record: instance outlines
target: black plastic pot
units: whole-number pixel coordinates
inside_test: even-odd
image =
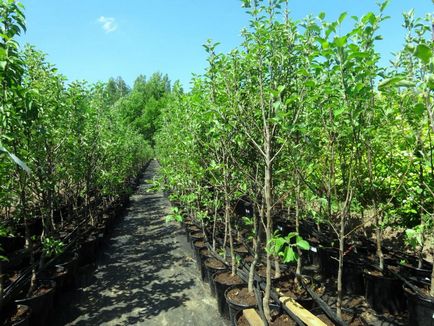
[[[258,304],[252,305],[247,305],[237,303],[228,298],[228,292],[236,288],[240,288],[240,286],[238,285],[233,285],[226,289],[225,293],[224,294],[228,305],[229,311],[230,321],[232,326],[236,326],[236,321],[237,321],[236,317],[238,313],[239,312],[245,309],[252,308],[256,308]]]
[[[318,255],[321,275],[325,278],[335,278],[337,274],[338,268],[338,262],[335,258],[337,255],[337,251],[335,248],[319,247],[318,250]]]
[[[95,262],[97,255],[99,245],[99,241],[98,237],[92,235],[83,241],[79,250],[79,265],[82,266]]]
[[[206,271],[207,277],[209,283],[210,289],[212,296],[215,296],[215,286],[213,278],[213,274],[219,271],[223,271],[227,270],[227,266],[222,263],[221,262],[214,258],[207,258],[204,263]],[[210,262],[213,260],[213,261],[217,261],[222,264],[218,267],[214,266],[210,266]]]
[[[30,325],[38,325],[45,326],[48,317],[53,309],[53,305],[55,290],[56,285],[54,281],[41,281],[40,284],[44,284],[50,288],[46,292],[36,296],[19,300],[15,300],[16,304],[26,305],[30,307],[32,311],[30,321]]]
[[[304,251],[303,250],[301,258],[302,257],[303,266],[313,266],[311,265],[319,266],[320,264],[320,258],[318,252],[318,247],[311,247],[311,249],[307,251]]]
[[[238,326],[239,324],[239,322],[238,322],[242,316],[243,315],[243,311],[241,310],[237,312],[235,316],[235,325]]]
[[[202,274],[202,265],[199,252],[201,249],[206,248],[206,245],[203,239],[193,240],[193,246],[196,263],[197,267]]]
[[[397,314],[405,311],[406,307],[406,300],[402,286],[403,282],[393,276],[381,273],[381,275],[377,275],[379,271],[376,267],[372,266],[369,269],[364,271],[365,285],[366,285],[365,292],[365,297],[371,307],[378,313],[383,313],[388,312],[392,314]]]
[[[76,281],[78,270],[79,257],[77,253],[75,252],[69,252],[71,253],[66,253],[61,256],[57,261],[57,266],[60,266],[68,270],[68,273],[63,285],[64,285],[64,289],[67,290],[74,288],[76,285]]]
[[[408,324],[414,326],[434,326],[434,297],[424,296],[418,293],[414,292],[411,288],[404,284],[403,288],[407,298],[408,310],[409,317]]]
[[[344,293],[348,294],[361,295],[365,294],[365,283],[363,273],[364,264],[352,257],[348,256],[349,257],[344,257],[343,276],[342,280]],[[320,269],[322,276],[326,278],[337,278],[339,265],[338,259],[339,255],[338,250],[334,248],[325,248],[319,247],[318,254]]]
[[[400,274],[406,277],[410,278],[414,278],[418,280],[430,280],[432,271],[432,268],[428,267],[429,266],[424,266],[421,268],[414,267],[413,265],[407,264],[400,264],[399,266]]]
[[[17,237],[0,237],[0,246],[3,250],[4,253],[8,253],[24,248],[25,240],[23,237],[15,236]]]
[[[233,285],[238,285],[242,284],[242,283],[241,279],[240,281],[241,282],[230,285],[221,283],[217,281],[216,282],[216,277],[221,274],[227,272],[225,271],[219,271],[215,273],[212,275],[215,286],[215,291],[218,307],[219,312],[221,316],[228,320],[230,319],[229,310],[228,305],[226,301],[225,294],[226,289]]]
[[[28,250],[26,249],[21,249],[13,252],[7,255],[8,256],[8,260],[2,262],[3,266],[3,272],[8,272],[14,270],[18,270],[28,266],[28,265],[30,261],[30,254]]]
[[[193,233],[190,233],[190,238],[192,249],[194,249],[194,247],[193,243],[198,240],[204,240],[204,236],[202,232],[199,232],[197,231]]]
[[[235,254],[243,258],[249,255],[249,251],[248,250],[245,246],[241,244],[242,245],[237,245],[234,249]]]
[[[351,259],[346,259],[348,260],[344,260],[343,283],[343,289],[346,294],[361,295],[365,294],[365,281],[363,275],[363,269],[364,267],[362,263],[355,261]]]
[[[42,272],[38,275],[38,278],[45,282],[50,281],[54,281],[56,286],[56,298],[59,291],[60,291],[64,289],[65,285],[69,272],[65,267],[56,265]]]

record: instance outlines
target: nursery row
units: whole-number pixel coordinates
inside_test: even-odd
[[[260,308],[267,321],[271,322],[272,266],[279,275],[280,264],[295,263],[295,275],[303,272],[304,258],[313,241],[320,240],[320,245],[329,248],[331,274],[337,274],[332,284],[335,292],[337,317],[342,318],[344,308],[355,304],[344,300],[346,281],[357,274],[363,279],[366,258],[378,274],[388,278],[390,273],[397,273],[397,262],[413,270],[412,290],[425,308],[410,310],[410,320],[426,320],[421,325],[430,325],[434,310],[434,273],[431,263],[434,251],[434,108],[433,104],[434,72],[432,17],[416,18],[411,10],[403,15],[406,34],[404,47],[388,67],[382,67],[375,45],[383,39],[378,30],[387,16],[388,1],[379,4],[377,12],[370,12],[349,22],[344,12],[336,21],[328,21],[324,12],[295,22],[290,16],[288,0],[257,1],[244,0],[244,4],[251,18],[249,27],[242,31],[243,43],[228,53],[218,53],[218,43],[207,42],[204,46],[209,55],[206,72],[193,80],[191,93],[186,94],[174,87],[174,101],[160,114],[163,127],[156,134],[156,151],[162,166],[162,177],[155,182],[171,192],[171,199],[179,204],[184,214],[211,231],[210,245],[218,251],[220,247],[215,238],[219,223],[223,223],[223,249],[228,244],[232,275],[236,273],[236,242],[232,232],[241,225],[246,232],[242,236],[254,258],[250,268],[249,293],[253,293],[253,273],[261,256],[264,260],[265,286]],[[365,253],[362,264],[358,252],[360,244],[369,245],[369,254]],[[168,218],[182,221],[182,216],[176,210]],[[391,259],[388,255],[398,249],[405,252]],[[301,227],[308,223],[310,232],[303,233]],[[401,272],[396,277],[406,277]]]
[[[153,154],[150,135],[156,130],[158,112],[171,88],[167,77],[156,73],[148,80],[140,75],[131,91],[121,78],[104,83],[68,82],[53,65],[47,62],[45,55],[31,46],[20,47],[16,40],[25,29],[23,9],[19,2],[1,0],[0,5],[0,320],[19,294],[31,297],[44,291],[38,279],[52,263],[53,257],[70,249],[73,243],[90,253],[88,239],[98,237],[102,213],[108,209],[124,202],[130,193],[135,178]]]
[[[432,267],[428,262],[424,262],[424,268],[415,269],[409,264],[401,264],[403,259],[411,261],[416,258],[399,251],[385,249],[387,266],[381,273],[375,262],[375,244],[360,237],[357,245],[347,251],[344,264],[343,291],[343,300],[348,306],[342,310],[342,318],[338,317],[333,309],[336,303],[336,292],[334,287],[338,272],[338,250],[332,247],[332,235],[327,232],[318,232],[314,225],[305,220],[300,225],[300,234],[309,238],[312,245],[309,250],[303,252],[301,274],[297,274],[295,266],[276,262],[272,268],[271,300],[269,305],[271,318],[267,325],[404,325],[409,324],[430,325],[432,318],[429,300],[425,299],[421,301],[413,284],[429,277]],[[234,325],[266,325],[266,320],[261,304],[266,278],[266,262],[263,256],[255,259],[255,254],[252,250],[252,240],[245,236],[250,230],[244,225],[237,225],[233,233],[234,256],[229,256],[230,246],[225,240],[225,224],[220,222],[215,225],[201,225],[186,216],[183,222],[187,237],[194,251],[197,265],[202,281],[209,284],[212,295],[216,297],[220,315]],[[285,225],[286,230],[295,230],[295,225],[288,221]],[[235,274],[231,269],[233,259],[236,267]]]
[[[12,279],[6,280],[3,301],[3,308],[1,321],[6,325],[47,325],[56,311],[64,309],[59,303],[61,297],[80,285],[81,274],[88,269],[89,264],[93,264],[104,245],[117,221],[123,214],[129,198],[126,196],[114,201],[105,206],[98,207],[94,212],[95,220],[93,225],[82,223],[61,239],[64,246],[61,252],[50,257],[42,268],[36,268],[35,279],[35,288],[30,294],[29,289],[32,273],[32,267],[29,263],[30,252],[24,250],[14,253],[6,264],[5,269],[12,268],[16,271]],[[35,250],[34,254],[39,260],[41,256],[41,250]],[[138,179],[129,185],[133,188]],[[35,236],[39,235],[36,231]]]

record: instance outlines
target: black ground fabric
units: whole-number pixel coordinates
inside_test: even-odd
[[[49,325],[199,325],[226,325],[218,314],[216,300],[211,297],[208,285],[202,283],[193,258],[193,252],[180,226],[173,224],[166,225],[163,217],[169,213],[170,204],[161,192],[146,192],[149,187],[146,181],[158,173],[159,165],[153,160],[148,167],[135,194],[131,198],[131,203],[126,214],[117,224],[105,248],[98,259],[96,265],[81,272],[78,289],[63,294],[56,306],[56,311]]]

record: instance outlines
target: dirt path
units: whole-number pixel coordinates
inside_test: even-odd
[[[193,253],[180,227],[173,225],[165,225],[164,219],[169,207],[169,203],[160,192],[146,192],[148,186],[145,181],[152,178],[158,171],[158,163],[152,161],[145,174],[140,186],[131,199],[131,204],[126,215],[117,225],[106,248],[97,262],[95,271],[84,273],[81,277],[81,284],[78,289],[68,293],[61,298],[58,310],[50,325],[151,325],[157,326],[172,325],[225,325],[218,314],[216,300],[210,296],[209,289],[200,280],[193,258]]]

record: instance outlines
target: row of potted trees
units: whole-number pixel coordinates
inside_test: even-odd
[[[220,245],[211,235],[210,246],[217,251],[229,247],[233,277],[236,269],[235,237],[243,225],[247,225],[240,237],[248,242],[248,250],[253,252],[248,289],[253,294],[253,275],[261,256],[265,266],[265,285],[262,307],[266,320],[271,321],[270,300],[273,276],[279,276],[282,261],[296,261],[295,273],[303,272],[303,249],[308,249],[310,243],[332,248],[327,255],[332,254],[335,277],[336,315],[342,317],[345,284],[353,267],[362,272],[369,263],[368,275],[398,278],[405,275],[392,267],[397,262],[423,274],[422,278],[410,280],[413,292],[432,309],[434,293],[434,274],[430,260],[433,255],[434,196],[433,131],[433,64],[432,17],[415,18],[412,11],[404,14],[404,26],[407,30],[404,48],[387,68],[379,65],[381,56],[374,45],[383,38],[378,31],[386,16],[388,2],[379,3],[377,11],[353,19],[353,26],[349,30],[342,27],[348,14],[344,13],[335,21],[327,21],[325,13],[299,21],[291,20],[288,2],[284,0],[256,1],[245,0],[244,4],[251,18],[249,27],[242,31],[243,43],[228,53],[217,53],[218,43],[209,42],[204,45],[209,55],[207,72],[193,80],[191,93],[186,94],[175,84],[173,101],[160,115],[164,126],[156,135],[156,150],[162,166],[161,184],[172,191],[171,199],[179,203],[186,214],[214,235],[219,231],[219,223],[223,222],[223,240]],[[403,235],[414,256],[395,252],[402,245],[388,246],[391,231]],[[360,255],[361,243],[370,255]],[[241,214],[235,215],[241,206]]]
[[[62,271],[48,268],[62,262],[53,260],[56,256],[77,247],[82,263],[91,262],[101,239],[112,220],[105,212],[117,212],[126,202],[139,172],[154,153],[145,134],[146,128],[139,129],[137,120],[143,119],[146,104],[144,91],[150,91],[146,96],[153,99],[153,111],[157,110],[159,97],[170,91],[170,84],[166,76],[155,74],[149,82],[142,76],[131,92],[119,78],[116,82],[89,84],[83,81],[67,82],[66,78],[58,72],[55,66],[47,62],[45,54],[28,45],[20,47],[16,39],[25,31],[25,19],[22,5],[17,1],[0,1],[0,315],[4,317],[16,298],[33,297],[52,292],[42,280],[65,275],[70,267]]]

